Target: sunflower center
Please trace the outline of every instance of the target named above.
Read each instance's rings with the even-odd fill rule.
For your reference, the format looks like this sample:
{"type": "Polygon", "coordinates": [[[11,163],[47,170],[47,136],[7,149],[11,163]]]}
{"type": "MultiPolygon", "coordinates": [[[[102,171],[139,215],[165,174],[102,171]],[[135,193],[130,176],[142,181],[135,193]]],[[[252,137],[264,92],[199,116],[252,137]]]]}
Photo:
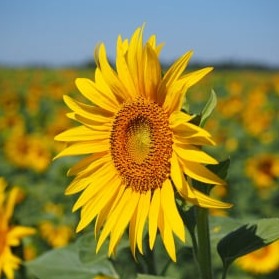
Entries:
{"type": "Polygon", "coordinates": [[[143,163],[144,159],[147,158],[148,154],[150,153],[150,149],[152,145],[151,135],[151,128],[147,120],[143,117],[139,117],[134,119],[129,123],[127,131],[127,150],[130,156],[133,161],[139,164],[143,163]]]}
{"type": "Polygon", "coordinates": [[[163,182],[167,179],[170,173],[170,160],[172,152],[172,133],[168,121],[168,116],[160,106],[153,102],[140,98],[136,101],[131,103],[125,103],[122,108],[118,111],[114,121],[110,139],[111,152],[113,161],[116,168],[122,179],[127,187],[131,187],[136,191],[143,192],[161,187],[163,182]]]}

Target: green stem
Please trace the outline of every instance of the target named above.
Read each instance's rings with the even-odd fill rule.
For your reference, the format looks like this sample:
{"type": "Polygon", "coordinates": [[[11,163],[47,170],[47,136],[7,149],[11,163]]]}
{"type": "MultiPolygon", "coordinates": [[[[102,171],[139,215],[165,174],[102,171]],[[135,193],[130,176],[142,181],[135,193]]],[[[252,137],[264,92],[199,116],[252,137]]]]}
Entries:
{"type": "Polygon", "coordinates": [[[228,266],[225,266],[223,270],[222,277],[222,279],[226,279],[228,268],[228,266]]]}
{"type": "Polygon", "coordinates": [[[203,208],[199,207],[196,207],[197,213],[197,225],[198,247],[198,260],[200,268],[201,276],[202,279],[211,279],[213,278],[212,269],[211,257],[210,238],[209,228],[208,213],[208,209],[203,208]]]}
{"type": "Polygon", "coordinates": [[[194,260],[197,265],[198,268],[201,268],[199,267],[198,254],[198,245],[195,233],[193,230],[193,233],[190,229],[189,232],[192,240],[193,250],[193,256],[194,260]]]}

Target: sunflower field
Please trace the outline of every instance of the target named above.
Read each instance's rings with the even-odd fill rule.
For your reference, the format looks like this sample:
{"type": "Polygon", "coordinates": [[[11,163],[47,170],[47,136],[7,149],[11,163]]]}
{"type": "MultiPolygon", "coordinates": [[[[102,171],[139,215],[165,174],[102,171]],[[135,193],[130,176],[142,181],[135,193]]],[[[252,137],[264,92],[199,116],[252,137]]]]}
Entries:
{"type": "MultiPolygon", "coordinates": [[[[37,279],[67,278],[71,279],[116,278],[196,278],[197,271],[195,266],[190,237],[186,235],[186,246],[182,246],[178,240],[177,263],[173,263],[168,257],[160,240],[156,240],[154,254],[145,247],[146,255],[138,255],[135,262],[129,250],[129,240],[127,235],[120,241],[119,246],[111,259],[106,256],[106,247],[95,255],[96,243],[91,225],[79,233],[75,232],[80,212],[71,212],[76,196],[65,196],[64,191],[73,178],[67,176],[67,171],[78,159],[70,157],[52,160],[64,147],[64,143],[53,141],[56,135],[72,127],[75,123],[65,116],[69,112],[63,101],[63,94],[80,99],[73,81],[79,77],[93,78],[93,70],[73,68],[63,69],[33,68],[0,68],[0,209],[0,272],[0,278],[37,279]],[[11,250],[6,250],[5,241],[10,241],[11,250]],[[9,223],[9,227],[5,226],[3,220],[9,223]],[[4,235],[10,236],[12,239],[5,239],[4,235]],[[4,204],[8,213],[4,212],[4,204]],[[9,235],[5,232],[11,230],[9,235]]],[[[229,209],[210,209],[210,223],[212,258],[214,278],[221,278],[222,260],[222,253],[230,253],[234,248],[224,241],[230,251],[222,250],[220,259],[216,247],[218,242],[231,231],[240,232],[249,239],[249,230],[244,230],[245,224],[257,224],[259,229],[265,228],[269,234],[268,238],[279,238],[269,223],[265,223],[266,218],[277,220],[279,214],[279,72],[270,70],[224,69],[216,69],[187,92],[187,109],[194,114],[199,114],[204,108],[213,88],[217,96],[217,104],[205,126],[216,142],[216,146],[208,148],[207,152],[214,155],[224,166],[228,186],[215,186],[211,192],[211,196],[234,205],[229,209]]],[[[227,256],[232,261],[226,278],[253,279],[279,279],[279,241],[277,240],[250,253],[227,256]]]]}

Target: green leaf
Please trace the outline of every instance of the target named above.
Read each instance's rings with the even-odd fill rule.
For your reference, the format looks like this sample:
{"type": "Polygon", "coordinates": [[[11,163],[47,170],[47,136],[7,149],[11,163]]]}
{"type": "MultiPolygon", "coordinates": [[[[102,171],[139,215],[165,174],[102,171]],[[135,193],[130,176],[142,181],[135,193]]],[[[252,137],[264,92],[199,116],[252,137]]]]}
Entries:
{"type": "Polygon", "coordinates": [[[244,221],[242,220],[229,217],[219,216],[209,216],[210,234],[211,244],[213,249],[217,248],[217,245],[221,239],[222,239],[231,232],[244,225],[244,221]]]}
{"type": "Polygon", "coordinates": [[[113,278],[119,278],[111,262],[107,258],[102,248],[100,253],[96,254],[94,249],[95,243],[94,239],[92,237],[92,242],[88,243],[89,238],[86,234],[85,237],[81,237],[76,243],[63,248],[51,250],[34,260],[26,263],[25,264],[30,273],[33,274],[40,279],[85,279],[92,278],[100,273],[113,278]],[[84,248],[84,243],[88,244],[87,249],[88,251],[84,248]],[[92,252],[88,252],[92,250],[92,252]]]}
{"type": "MultiPolygon", "coordinates": [[[[77,240],[75,245],[77,246],[80,258],[82,262],[89,264],[94,264],[95,260],[107,259],[108,243],[109,242],[105,242],[97,255],[96,252],[96,247],[97,243],[93,233],[88,233],[81,237],[77,240]]],[[[123,236],[120,242],[117,247],[117,251],[129,247],[129,241],[125,234],[123,236]]]]}
{"type": "Polygon", "coordinates": [[[218,242],[217,249],[219,254],[222,260],[225,270],[226,270],[233,261],[239,257],[245,255],[258,249],[266,246],[279,239],[279,218],[266,218],[250,223],[244,225],[240,227],[228,234],[218,242]]]}
{"type": "Polygon", "coordinates": [[[222,161],[217,164],[213,165],[208,165],[207,168],[213,172],[219,177],[224,180],[226,179],[228,172],[228,171],[230,164],[230,158],[227,159],[222,161]]]}
{"type": "Polygon", "coordinates": [[[207,102],[202,111],[201,115],[200,126],[203,127],[215,108],[217,104],[217,97],[215,92],[212,88],[211,93],[211,94],[207,102]]]}
{"type": "Polygon", "coordinates": [[[142,274],[138,274],[137,277],[137,279],[176,279],[173,277],[171,277],[167,276],[169,277],[158,276],[152,275],[142,274]]]}

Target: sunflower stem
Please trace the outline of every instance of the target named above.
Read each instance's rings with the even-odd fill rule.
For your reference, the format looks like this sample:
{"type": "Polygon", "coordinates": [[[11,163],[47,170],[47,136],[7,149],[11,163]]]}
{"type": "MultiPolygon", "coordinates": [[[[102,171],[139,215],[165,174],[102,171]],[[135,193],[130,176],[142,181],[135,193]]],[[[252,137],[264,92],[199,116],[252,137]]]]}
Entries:
{"type": "Polygon", "coordinates": [[[208,213],[208,209],[203,208],[199,207],[196,207],[197,213],[197,226],[198,248],[198,254],[197,256],[201,274],[201,279],[211,279],[213,278],[212,269],[211,256],[210,237],[209,228],[208,213]]]}
{"type": "Polygon", "coordinates": [[[192,241],[193,249],[193,256],[194,260],[197,265],[197,266],[200,270],[199,264],[198,257],[198,244],[197,239],[195,233],[196,232],[189,231],[192,241]]]}
{"type": "Polygon", "coordinates": [[[228,268],[229,267],[224,267],[222,275],[222,279],[226,279],[228,268]]]}

